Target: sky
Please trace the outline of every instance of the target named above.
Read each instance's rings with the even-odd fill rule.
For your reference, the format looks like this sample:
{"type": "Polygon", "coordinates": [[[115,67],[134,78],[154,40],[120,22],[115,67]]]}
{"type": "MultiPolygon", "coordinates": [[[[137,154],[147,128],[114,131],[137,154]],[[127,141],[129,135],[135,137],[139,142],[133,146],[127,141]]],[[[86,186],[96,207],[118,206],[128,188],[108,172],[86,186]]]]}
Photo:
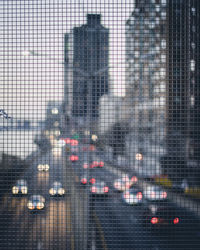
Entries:
{"type": "Polygon", "coordinates": [[[63,92],[64,76],[63,72],[64,42],[63,38],[65,33],[70,31],[74,27],[86,23],[86,17],[87,13],[96,13],[101,14],[102,24],[110,30],[110,55],[109,55],[110,69],[111,91],[114,95],[123,96],[125,92],[125,23],[133,11],[134,5],[134,0],[78,0],[4,0],[0,0],[0,16],[1,20],[0,33],[1,38],[0,55],[0,108],[6,110],[13,118],[22,118],[38,120],[44,119],[46,103],[50,100],[56,100],[61,101],[63,98],[63,92]],[[25,55],[28,50],[34,51],[34,54],[25,55]]]}

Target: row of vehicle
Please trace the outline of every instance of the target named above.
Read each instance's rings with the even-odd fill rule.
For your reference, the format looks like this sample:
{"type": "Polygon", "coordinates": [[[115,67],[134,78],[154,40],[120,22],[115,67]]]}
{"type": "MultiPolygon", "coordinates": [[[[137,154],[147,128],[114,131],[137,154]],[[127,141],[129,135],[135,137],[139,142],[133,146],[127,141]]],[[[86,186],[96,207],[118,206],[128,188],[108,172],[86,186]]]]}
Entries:
{"type": "MultiPolygon", "coordinates": [[[[28,200],[27,205],[28,209],[31,210],[35,211],[36,210],[42,210],[45,206],[45,198],[41,195],[35,194],[37,195],[31,195],[28,200]]],[[[12,188],[12,194],[16,196],[20,196],[27,195],[28,193],[28,184],[26,180],[24,179],[19,179],[16,183],[12,188]]],[[[55,180],[49,190],[49,195],[52,196],[62,196],[65,194],[65,190],[61,182],[55,180]]],[[[38,164],[37,167],[38,171],[42,171],[46,172],[49,171],[50,166],[48,165],[50,164],[38,164]]]]}
{"type": "MultiPolygon", "coordinates": [[[[41,195],[31,195],[29,198],[27,205],[28,209],[33,210],[40,210],[44,208],[45,204],[45,198],[41,195]]],[[[12,187],[12,194],[16,196],[29,194],[28,193],[28,185],[26,180],[22,179],[21,179],[16,182],[15,186],[12,187]]],[[[55,181],[52,185],[49,191],[50,196],[62,196],[65,194],[65,190],[61,182],[55,181]]]]}

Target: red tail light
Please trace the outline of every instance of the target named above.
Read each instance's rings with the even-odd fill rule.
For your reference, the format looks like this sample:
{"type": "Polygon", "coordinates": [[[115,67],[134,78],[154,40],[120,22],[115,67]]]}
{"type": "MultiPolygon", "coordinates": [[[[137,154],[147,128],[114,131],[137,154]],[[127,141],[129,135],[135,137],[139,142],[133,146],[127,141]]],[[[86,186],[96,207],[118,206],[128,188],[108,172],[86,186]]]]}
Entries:
{"type": "Polygon", "coordinates": [[[78,144],[78,140],[72,139],[71,138],[70,143],[72,146],[77,146],[78,144]]]}
{"type": "Polygon", "coordinates": [[[99,166],[102,167],[104,166],[104,162],[102,160],[100,163],[99,161],[99,166]]]}
{"type": "Polygon", "coordinates": [[[65,138],[64,140],[66,144],[70,144],[71,141],[70,138],[65,138]]]}
{"type": "Polygon", "coordinates": [[[157,224],[158,222],[158,218],[157,217],[153,217],[151,220],[152,225],[153,224],[157,224]]]}
{"type": "Polygon", "coordinates": [[[84,169],[87,169],[88,168],[88,164],[86,162],[83,166],[84,169]]]}
{"type": "Polygon", "coordinates": [[[70,158],[71,161],[77,161],[79,159],[78,156],[74,155],[71,155],[70,158]]]}
{"type": "Polygon", "coordinates": [[[94,161],[93,164],[94,167],[98,166],[98,162],[96,161],[94,161]]]}
{"type": "Polygon", "coordinates": [[[124,194],[124,198],[127,199],[131,198],[130,197],[130,193],[129,192],[125,192],[124,194]]]}
{"type": "Polygon", "coordinates": [[[175,218],[173,222],[174,224],[178,224],[179,222],[179,218],[177,218],[179,217],[175,218]]]}
{"type": "Polygon", "coordinates": [[[167,197],[167,192],[163,192],[162,194],[162,198],[166,199],[167,197]]]}
{"type": "Polygon", "coordinates": [[[103,187],[104,193],[108,193],[109,189],[108,187],[104,187],[104,189],[103,187]]]}
{"type": "Polygon", "coordinates": [[[91,184],[93,184],[97,181],[96,180],[95,178],[91,178],[90,181],[91,184]]]}
{"type": "Polygon", "coordinates": [[[91,190],[92,193],[96,193],[97,189],[96,187],[92,187],[91,190]]]}
{"type": "Polygon", "coordinates": [[[151,198],[155,198],[156,197],[156,193],[155,192],[151,192],[151,198]]]}
{"type": "Polygon", "coordinates": [[[138,180],[139,179],[135,176],[134,175],[131,179],[132,182],[136,183],[138,180]]]}
{"type": "Polygon", "coordinates": [[[81,181],[82,184],[86,184],[87,183],[87,179],[86,178],[82,178],[81,181]]]}
{"type": "Polygon", "coordinates": [[[136,196],[138,200],[141,200],[142,198],[143,197],[141,192],[138,192],[136,196]]]}

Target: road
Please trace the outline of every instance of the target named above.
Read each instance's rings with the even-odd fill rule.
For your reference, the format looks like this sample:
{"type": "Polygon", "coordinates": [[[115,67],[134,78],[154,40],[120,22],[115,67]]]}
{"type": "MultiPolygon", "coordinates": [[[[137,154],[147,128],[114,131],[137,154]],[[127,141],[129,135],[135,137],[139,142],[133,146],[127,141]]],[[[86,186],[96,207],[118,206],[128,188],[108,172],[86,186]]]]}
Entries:
{"type": "MultiPolygon", "coordinates": [[[[22,177],[28,181],[29,194],[24,197],[16,197],[12,196],[11,191],[4,195],[3,199],[0,206],[0,249],[50,249],[76,249],[74,237],[76,230],[74,224],[75,212],[77,215],[77,211],[74,207],[75,200],[84,200],[84,195],[75,193],[73,176],[70,172],[70,168],[66,167],[65,157],[61,156],[54,156],[51,151],[50,151],[41,157],[35,159],[22,177]],[[28,197],[33,194],[39,194],[44,196],[46,200],[46,205],[44,211],[32,213],[28,210],[27,205],[28,197]],[[62,182],[66,190],[66,195],[63,197],[53,198],[49,196],[49,189],[54,181],[58,181],[62,182]],[[36,169],[38,164],[43,164],[45,163],[49,164],[50,168],[48,172],[40,172],[36,169]]],[[[82,206],[77,206],[77,210],[81,211],[82,206]]]]}
{"type": "MultiPolygon", "coordinates": [[[[156,233],[142,225],[142,214],[145,207],[141,206],[129,206],[123,203],[121,196],[121,193],[116,192],[113,187],[113,181],[119,177],[118,171],[111,171],[111,169],[106,167],[87,170],[82,169],[83,163],[89,160],[99,160],[99,153],[95,152],[91,153],[81,151],[83,145],[79,145],[79,162],[73,164],[75,174],[80,181],[81,176],[87,171],[90,177],[93,177],[97,180],[104,180],[110,189],[109,197],[91,199],[90,207],[92,207],[93,220],[99,235],[99,244],[96,242],[96,249],[148,249],[189,249],[199,249],[200,245],[200,239],[199,241],[200,231],[199,220],[193,215],[184,209],[179,207],[171,201],[167,201],[179,215],[180,221],[179,230],[175,231],[176,232],[166,230],[164,233],[156,233]]],[[[79,184],[81,189],[84,189],[87,194],[90,187],[84,187],[79,184]]]]}
{"type": "Polygon", "coordinates": [[[62,154],[56,156],[50,151],[34,160],[22,177],[28,181],[29,191],[29,195],[24,197],[13,197],[10,192],[6,193],[0,205],[0,249],[12,250],[17,249],[69,249],[74,250],[89,249],[93,250],[98,249],[113,249],[117,250],[134,249],[150,249],[154,250],[171,249],[199,249],[200,243],[200,232],[198,220],[186,211],[172,204],[180,215],[180,229],[175,232],[166,230],[164,233],[156,233],[142,225],[141,218],[144,206],[134,207],[126,205],[122,202],[121,194],[114,191],[113,187],[113,181],[119,177],[118,172],[105,167],[97,169],[85,170],[82,168],[84,162],[97,159],[99,155],[97,152],[83,151],[83,147],[87,146],[80,143],[77,149],[78,151],[79,161],[72,163],[68,160],[71,153],[65,153],[66,149],[63,146],[62,154]],[[102,198],[91,198],[89,187],[80,185],[80,177],[86,173],[98,180],[104,180],[110,188],[109,196],[102,198]],[[32,194],[42,194],[46,199],[46,206],[44,210],[33,214],[28,211],[27,206],[28,197],[32,194]],[[54,181],[61,181],[66,189],[66,194],[64,197],[52,198],[49,195],[49,189],[54,181]],[[51,166],[49,172],[38,172],[37,164],[47,163],[51,166]]]}

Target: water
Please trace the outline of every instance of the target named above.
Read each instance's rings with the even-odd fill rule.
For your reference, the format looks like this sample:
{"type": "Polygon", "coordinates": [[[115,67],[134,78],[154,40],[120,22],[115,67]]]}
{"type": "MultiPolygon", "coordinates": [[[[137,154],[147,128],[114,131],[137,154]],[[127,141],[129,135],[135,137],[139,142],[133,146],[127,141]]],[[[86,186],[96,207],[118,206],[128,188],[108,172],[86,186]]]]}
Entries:
{"type": "Polygon", "coordinates": [[[30,154],[38,148],[34,142],[34,138],[35,136],[38,132],[38,130],[13,130],[7,131],[3,130],[5,131],[0,131],[0,153],[4,152],[4,153],[19,157],[23,160],[24,159],[30,154]]]}

